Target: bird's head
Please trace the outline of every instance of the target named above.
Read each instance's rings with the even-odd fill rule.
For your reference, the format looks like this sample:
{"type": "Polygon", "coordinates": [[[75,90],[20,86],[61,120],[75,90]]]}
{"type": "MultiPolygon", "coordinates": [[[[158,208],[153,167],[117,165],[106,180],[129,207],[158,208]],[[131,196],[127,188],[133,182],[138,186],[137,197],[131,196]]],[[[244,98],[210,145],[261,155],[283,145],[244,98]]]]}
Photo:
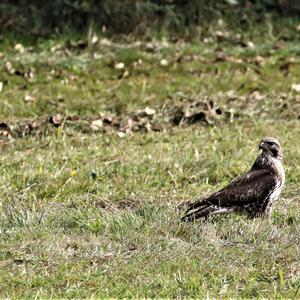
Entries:
{"type": "Polygon", "coordinates": [[[259,145],[259,149],[262,150],[262,153],[266,153],[277,159],[282,159],[282,157],[283,155],[281,146],[279,142],[276,138],[270,137],[266,137],[261,141],[259,145]]]}

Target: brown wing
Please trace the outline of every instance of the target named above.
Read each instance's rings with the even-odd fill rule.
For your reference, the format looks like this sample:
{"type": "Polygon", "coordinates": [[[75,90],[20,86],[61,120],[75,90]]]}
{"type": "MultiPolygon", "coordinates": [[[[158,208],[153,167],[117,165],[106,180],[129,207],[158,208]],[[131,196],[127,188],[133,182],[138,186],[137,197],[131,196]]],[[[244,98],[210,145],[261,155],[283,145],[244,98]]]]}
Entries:
{"type": "Polygon", "coordinates": [[[238,177],[234,180],[226,187],[208,197],[208,198],[200,200],[190,204],[187,209],[186,213],[191,210],[203,206],[216,205],[220,207],[224,207],[241,206],[251,203],[259,202],[265,199],[269,192],[275,187],[276,183],[276,177],[270,171],[266,169],[260,170],[251,170],[242,176],[238,177]]]}

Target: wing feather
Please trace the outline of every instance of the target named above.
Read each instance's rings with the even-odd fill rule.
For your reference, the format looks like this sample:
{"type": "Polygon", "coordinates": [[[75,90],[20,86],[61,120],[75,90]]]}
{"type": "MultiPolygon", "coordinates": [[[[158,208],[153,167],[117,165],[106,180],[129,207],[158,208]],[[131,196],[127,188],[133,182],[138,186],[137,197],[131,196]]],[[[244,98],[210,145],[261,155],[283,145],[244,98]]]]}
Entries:
{"type": "Polygon", "coordinates": [[[270,190],[274,188],[276,184],[276,177],[270,170],[264,169],[259,170],[251,170],[243,175],[236,178],[226,187],[206,198],[202,199],[190,204],[187,209],[186,213],[194,209],[201,207],[205,207],[209,205],[216,205],[220,207],[242,206],[252,202],[257,202],[264,199],[268,194],[270,190]]]}

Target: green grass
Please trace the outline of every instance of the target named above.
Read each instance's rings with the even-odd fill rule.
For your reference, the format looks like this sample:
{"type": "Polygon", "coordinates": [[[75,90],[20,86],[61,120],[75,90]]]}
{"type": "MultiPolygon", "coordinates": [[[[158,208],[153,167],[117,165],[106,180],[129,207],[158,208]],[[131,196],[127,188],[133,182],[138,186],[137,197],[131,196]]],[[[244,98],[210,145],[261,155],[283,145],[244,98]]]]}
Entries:
{"type": "Polygon", "coordinates": [[[93,50],[97,55],[92,60],[89,49],[80,51],[76,49],[67,54],[59,50],[51,52],[50,48],[61,42],[55,41],[39,44],[21,54],[5,43],[0,48],[4,56],[1,68],[0,81],[4,83],[0,98],[0,121],[14,125],[27,118],[34,119],[59,113],[63,115],[94,116],[107,111],[121,117],[148,106],[156,108],[158,113],[164,111],[164,104],[171,106],[180,102],[180,98],[203,99],[209,95],[225,111],[235,111],[238,118],[222,119],[213,126],[197,123],[191,126],[169,127],[159,132],[138,132],[120,137],[115,130],[98,133],[80,130],[76,126],[53,129],[37,136],[32,135],[14,139],[2,137],[0,161],[0,267],[0,296],[15,298],[151,297],[174,298],[192,297],[235,298],[300,298],[300,241],[299,205],[300,155],[299,96],[291,88],[292,83],[299,83],[299,60],[296,41],[281,42],[281,47],[273,47],[269,40],[253,49],[224,44],[225,61],[215,62],[215,46],[211,44],[156,44],[157,50],[148,52],[144,43],[130,47],[98,46],[93,50]],[[278,137],[283,146],[286,175],[286,188],[280,200],[276,203],[272,218],[250,220],[243,216],[231,215],[218,218],[214,222],[187,224],[178,222],[182,212],[176,207],[181,203],[213,192],[250,167],[258,153],[257,145],[261,138],[269,135],[278,137]],[[280,70],[280,65],[291,60],[288,75],[280,70]],[[8,60],[18,72],[11,74],[5,65],[8,60]],[[31,104],[23,101],[26,94],[37,98],[31,104]],[[125,63],[125,70],[116,70],[114,65],[119,62],[125,63]],[[263,57],[264,64],[257,64],[257,55],[263,57]],[[170,65],[160,66],[161,59],[166,59],[170,65]],[[28,77],[30,70],[34,73],[33,78],[28,77]]]}

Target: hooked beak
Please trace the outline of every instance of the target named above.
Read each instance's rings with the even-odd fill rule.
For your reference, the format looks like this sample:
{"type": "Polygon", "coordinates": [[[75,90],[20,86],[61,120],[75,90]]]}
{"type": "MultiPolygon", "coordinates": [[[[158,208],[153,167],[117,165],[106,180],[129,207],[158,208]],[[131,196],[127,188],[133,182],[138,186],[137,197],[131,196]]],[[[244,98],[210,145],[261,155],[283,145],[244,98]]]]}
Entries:
{"type": "Polygon", "coordinates": [[[267,150],[266,145],[266,143],[265,142],[261,142],[259,146],[259,150],[267,150]]]}

